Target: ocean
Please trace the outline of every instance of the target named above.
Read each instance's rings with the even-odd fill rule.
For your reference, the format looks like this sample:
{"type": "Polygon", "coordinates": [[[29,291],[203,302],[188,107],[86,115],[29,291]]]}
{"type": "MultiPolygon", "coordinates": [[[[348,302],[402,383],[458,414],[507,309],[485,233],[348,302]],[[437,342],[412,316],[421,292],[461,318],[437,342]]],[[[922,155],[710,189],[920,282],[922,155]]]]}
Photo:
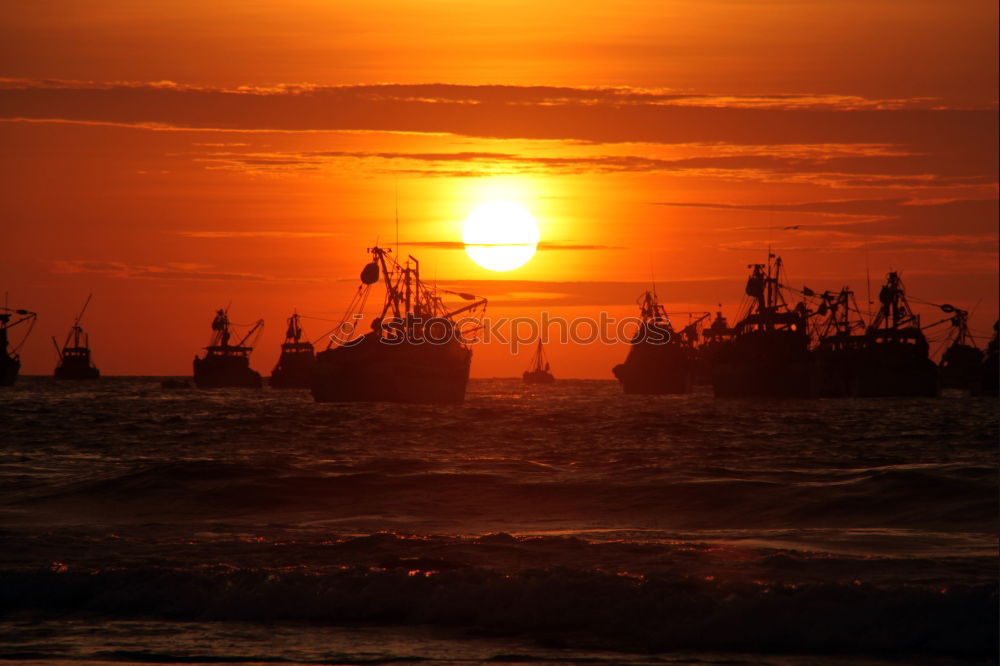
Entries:
{"type": "Polygon", "coordinates": [[[613,381],[560,381],[551,386],[524,386],[520,380],[471,380],[464,405],[315,404],[306,390],[162,390],[159,378],[113,378],[81,384],[27,376],[0,394],[0,659],[42,662],[249,663],[437,663],[868,664],[993,662],[998,656],[998,424],[1000,404],[995,398],[884,399],[789,401],[714,400],[708,390],[680,396],[626,396],[613,381]]]}

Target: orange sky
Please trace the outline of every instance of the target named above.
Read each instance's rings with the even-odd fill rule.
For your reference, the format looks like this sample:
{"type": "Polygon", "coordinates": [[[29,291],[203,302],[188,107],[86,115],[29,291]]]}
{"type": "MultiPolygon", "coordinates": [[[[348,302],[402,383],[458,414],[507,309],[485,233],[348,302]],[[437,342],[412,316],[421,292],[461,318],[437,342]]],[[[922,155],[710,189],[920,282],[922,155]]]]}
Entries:
{"type": "MultiPolygon", "coordinates": [[[[719,2],[367,2],[52,2],[0,4],[0,218],[4,227],[0,285],[14,305],[39,311],[39,327],[22,352],[25,373],[50,373],[55,360],[48,336],[62,337],[89,292],[96,294],[86,319],[96,362],[105,374],[188,374],[191,359],[208,338],[213,310],[230,302],[236,322],[268,321],[251,365],[270,372],[290,309],[325,319],[343,311],[373,240],[393,241],[395,194],[398,190],[402,241],[440,283],[490,297],[491,316],[631,314],[653,268],[661,297],[674,309],[723,309],[733,318],[741,301],[746,264],[763,260],[769,239],[786,260],[791,284],[831,290],[849,284],[864,296],[866,266],[876,281],[889,269],[901,270],[912,297],[974,309],[973,330],[988,332],[997,315],[997,10],[994,2],[831,1],[719,2]],[[506,273],[487,272],[448,244],[460,241],[461,223],[475,205],[496,196],[518,199],[538,217],[543,246],[525,267],[506,273]]],[[[556,375],[607,378],[626,349],[601,345],[550,349],[556,375]]],[[[473,364],[474,376],[513,376],[527,365],[527,353],[513,359],[502,345],[478,346],[473,364]]],[[[324,323],[306,320],[307,333],[319,336],[324,323]]],[[[933,308],[922,308],[927,322],[941,318],[933,308]]]]}

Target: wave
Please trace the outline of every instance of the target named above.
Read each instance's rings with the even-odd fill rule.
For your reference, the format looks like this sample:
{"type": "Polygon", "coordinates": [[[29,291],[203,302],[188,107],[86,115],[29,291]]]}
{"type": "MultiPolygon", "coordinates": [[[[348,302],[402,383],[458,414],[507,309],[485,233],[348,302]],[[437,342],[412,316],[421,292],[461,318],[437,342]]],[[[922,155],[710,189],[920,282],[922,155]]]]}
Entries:
{"type": "Polygon", "coordinates": [[[0,612],[6,615],[23,612],[200,621],[232,620],[258,622],[295,621],[338,624],[417,625],[461,627],[494,635],[519,635],[549,644],[656,651],[692,649],[774,652],[923,654],[984,658],[994,654],[998,636],[996,584],[932,589],[909,585],[724,583],[673,576],[634,577],[570,569],[526,570],[512,576],[475,568],[449,571],[349,569],[333,573],[279,572],[272,570],[223,568],[189,571],[145,567],[82,573],[50,571],[0,571],[0,612]]]}
{"type": "Polygon", "coordinates": [[[117,517],[128,516],[163,519],[194,515],[215,519],[256,514],[324,514],[333,520],[386,514],[441,522],[480,520],[486,532],[497,521],[519,523],[527,530],[556,520],[610,527],[642,525],[665,529],[748,527],[888,527],[991,532],[995,521],[996,470],[974,465],[920,465],[862,469],[765,471],[707,469],[696,475],[666,469],[596,474],[571,471],[540,463],[505,459],[448,462],[448,471],[433,462],[395,459],[354,465],[335,462],[304,467],[280,459],[250,462],[199,460],[162,464],[56,488],[33,488],[33,493],[19,497],[15,504],[37,512],[48,508],[67,517],[100,510],[117,517]]]}

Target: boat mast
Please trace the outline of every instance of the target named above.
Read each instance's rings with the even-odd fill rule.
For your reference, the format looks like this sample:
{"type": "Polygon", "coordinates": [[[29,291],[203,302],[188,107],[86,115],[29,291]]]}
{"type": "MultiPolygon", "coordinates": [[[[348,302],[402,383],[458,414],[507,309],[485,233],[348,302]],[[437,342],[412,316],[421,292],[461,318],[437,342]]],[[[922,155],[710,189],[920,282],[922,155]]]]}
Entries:
{"type": "Polygon", "coordinates": [[[264,319],[259,319],[251,328],[244,337],[240,339],[236,346],[239,347],[243,347],[245,342],[259,329],[264,325],[264,319]]]}
{"type": "Polygon", "coordinates": [[[405,313],[407,318],[412,318],[411,301],[411,270],[409,266],[409,261],[408,259],[403,269],[404,285],[404,290],[405,313]]]}
{"type": "Polygon", "coordinates": [[[421,313],[420,293],[421,289],[419,270],[419,261],[411,255],[408,255],[408,264],[411,259],[414,263],[413,275],[415,287],[414,298],[414,311],[419,317],[421,313]]]}
{"type": "Polygon", "coordinates": [[[72,347],[77,348],[81,348],[80,341],[81,335],[85,336],[83,347],[89,347],[89,337],[83,334],[83,331],[80,325],[85,312],[92,298],[92,292],[86,300],[84,305],[80,312],[77,316],[64,344],[64,349],[70,345],[70,337],[73,341],[72,347]]]}
{"type": "Polygon", "coordinates": [[[914,314],[910,308],[906,299],[904,286],[897,272],[893,271],[888,274],[886,283],[879,292],[880,308],[874,320],[871,325],[871,329],[876,330],[883,327],[887,329],[896,329],[905,324],[912,324],[919,328],[919,316],[914,314]]]}
{"type": "Polygon", "coordinates": [[[227,309],[218,309],[215,317],[212,323],[213,337],[210,342],[210,347],[217,346],[225,347],[229,346],[229,340],[231,336],[229,319],[227,309]]]}
{"type": "Polygon", "coordinates": [[[382,312],[382,318],[384,318],[391,302],[394,316],[398,319],[401,318],[399,301],[400,299],[397,288],[392,283],[392,276],[387,266],[385,259],[386,251],[377,246],[369,249],[373,256],[380,266],[385,283],[386,291],[389,298],[382,312]]]}

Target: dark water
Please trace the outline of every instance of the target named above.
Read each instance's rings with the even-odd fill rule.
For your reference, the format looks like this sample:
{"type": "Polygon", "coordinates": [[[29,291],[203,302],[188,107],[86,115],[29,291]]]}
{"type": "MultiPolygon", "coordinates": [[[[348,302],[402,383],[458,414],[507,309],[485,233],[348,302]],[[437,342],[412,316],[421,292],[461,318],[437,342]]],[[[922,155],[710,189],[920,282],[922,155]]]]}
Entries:
{"type": "Polygon", "coordinates": [[[645,398],[621,395],[615,382],[569,381],[533,389],[512,380],[473,380],[465,406],[315,405],[306,392],[161,390],[157,379],[121,378],[80,385],[26,377],[14,388],[0,391],[0,657],[35,660],[376,662],[422,660],[446,662],[575,660],[615,663],[946,663],[997,659],[998,401],[976,398],[763,402],[714,400],[707,394],[645,398]]]}

